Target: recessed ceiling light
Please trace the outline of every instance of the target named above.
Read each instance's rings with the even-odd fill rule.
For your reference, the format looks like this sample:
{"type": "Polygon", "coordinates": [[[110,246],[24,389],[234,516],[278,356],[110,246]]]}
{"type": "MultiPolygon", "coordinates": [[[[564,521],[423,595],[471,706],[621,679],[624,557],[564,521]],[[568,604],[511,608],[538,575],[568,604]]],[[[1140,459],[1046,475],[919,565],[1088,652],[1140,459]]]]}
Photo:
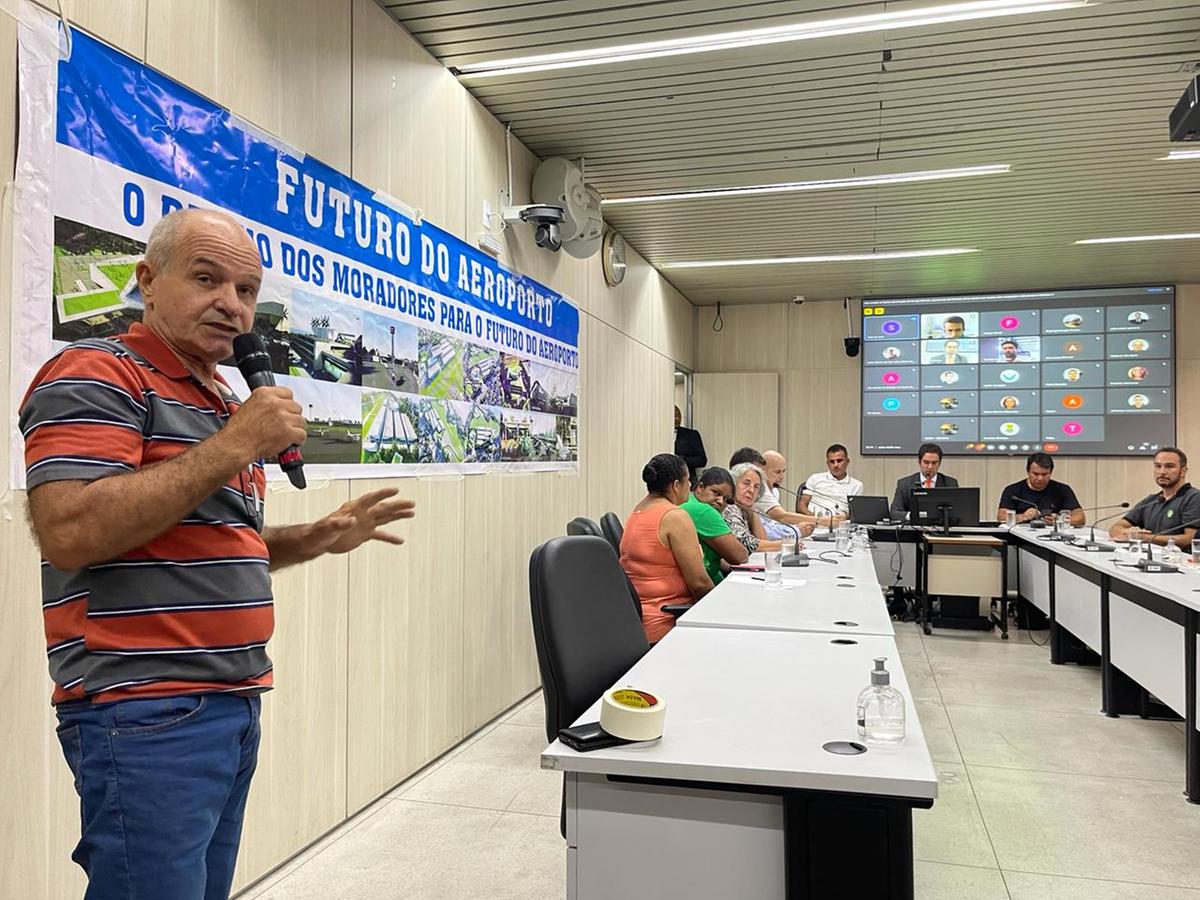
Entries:
{"type": "Polygon", "coordinates": [[[462,78],[475,79],[600,65],[861,33],[940,24],[966,20],[1048,12],[1083,7],[1093,0],[974,0],[905,10],[796,23],[786,25],[713,34],[468,63],[450,69],[462,78]]]}
{"type": "Polygon", "coordinates": [[[1187,150],[1170,150],[1167,155],[1158,159],[1164,160],[1200,160],[1200,149],[1191,149],[1187,150]]]}
{"type": "Polygon", "coordinates": [[[1186,240],[1200,239],[1200,233],[1183,233],[1177,234],[1130,236],[1086,239],[1076,241],[1075,244],[1098,244],[1163,241],[1186,240]]]}
{"type": "Polygon", "coordinates": [[[606,198],[602,201],[606,205],[616,205],[719,198],[825,190],[899,184],[1007,173],[1011,170],[1008,164],[995,164],[926,171],[849,177],[845,178],[770,184],[714,189],[703,189],[677,192],[606,198]]]}
{"type": "Polygon", "coordinates": [[[869,253],[834,254],[829,255],[700,261],[665,263],[659,267],[663,269],[679,269],[781,265],[885,260],[947,256],[979,252],[977,248],[941,248],[924,250],[892,251],[869,253]]]}

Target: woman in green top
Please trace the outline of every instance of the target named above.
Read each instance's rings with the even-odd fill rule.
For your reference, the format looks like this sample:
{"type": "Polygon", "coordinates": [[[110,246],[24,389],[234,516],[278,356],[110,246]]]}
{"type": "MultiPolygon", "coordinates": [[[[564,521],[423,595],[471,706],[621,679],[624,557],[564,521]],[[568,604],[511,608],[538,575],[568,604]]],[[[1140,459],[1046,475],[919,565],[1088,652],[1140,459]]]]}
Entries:
{"type": "Polygon", "coordinates": [[[734,494],[734,481],[728,470],[720,467],[710,467],[699,476],[693,493],[681,507],[692,519],[699,537],[706,571],[715,585],[724,577],[722,562],[738,566],[748,560],[748,551],[732,533],[722,515],[725,505],[732,502],[734,494]]]}

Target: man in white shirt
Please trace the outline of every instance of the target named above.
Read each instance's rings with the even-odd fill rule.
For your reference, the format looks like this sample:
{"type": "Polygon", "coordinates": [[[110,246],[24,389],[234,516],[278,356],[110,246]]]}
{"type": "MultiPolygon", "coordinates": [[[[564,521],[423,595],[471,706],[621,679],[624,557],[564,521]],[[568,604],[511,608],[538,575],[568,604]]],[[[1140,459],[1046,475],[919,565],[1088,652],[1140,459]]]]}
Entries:
{"type": "Polygon", "coordinates": [[[766,482],[762,496],[755,504],[755,509],[760,515],[764,529],[769,539],[778,540],[796,536],[793,527],[802,537],[811,533],[816,521],[814,516],[787,511],[779,502],[779,489],[783,482],[787,466],[786,458],[777,451],[771,450],[763,454],[766,482]]]}
{"type": "Polygon", "coordinates": [[[827,471],[815,473],[806,479],[797,502],[797,512],[826,519],[830,516],[847,516],[849,512],[849,497],[861,495],[864,487],[862,482],[848,474],[849,461],[847,448],[840,444],[832,444],[825,453],[827,471]]]}

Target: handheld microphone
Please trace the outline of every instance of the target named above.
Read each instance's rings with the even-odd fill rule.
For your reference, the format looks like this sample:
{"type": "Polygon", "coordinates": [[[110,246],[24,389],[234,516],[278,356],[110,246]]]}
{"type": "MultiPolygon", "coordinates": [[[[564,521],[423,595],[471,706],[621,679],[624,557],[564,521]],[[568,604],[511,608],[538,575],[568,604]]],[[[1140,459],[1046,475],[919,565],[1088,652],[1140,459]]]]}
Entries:
{"type": "MultiPolygon", "coordinates": [[[[233,342],[234,357],[239,370],[252,391],[261,387],[275,386],[274,374],[271,369],[271,361],[260,337],[252,332],[236,336],[233,342]]],[[[305,489],[306,485],[301,452],[297,445],[291,445],[278,455],[277,460],[281,468],[287,475],[292,485],[299,489],[305,489]]]]}

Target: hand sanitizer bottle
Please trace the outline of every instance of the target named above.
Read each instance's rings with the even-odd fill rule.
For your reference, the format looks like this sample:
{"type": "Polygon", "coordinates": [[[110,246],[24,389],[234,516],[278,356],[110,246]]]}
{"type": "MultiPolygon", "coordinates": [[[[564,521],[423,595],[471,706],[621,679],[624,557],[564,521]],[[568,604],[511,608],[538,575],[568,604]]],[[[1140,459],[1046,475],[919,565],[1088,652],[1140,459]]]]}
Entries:
{"type": "Polygon", "coordinates": [[[886,657],[875,658],[875,667],[871,673],[871,684],[859,694],[857,705],[857,726],[859,736],[870,742],[895,743],[902,741],[905,736],[905,703],[903,695],[890,685],[890,674],[884,667],[886,657]]]}

